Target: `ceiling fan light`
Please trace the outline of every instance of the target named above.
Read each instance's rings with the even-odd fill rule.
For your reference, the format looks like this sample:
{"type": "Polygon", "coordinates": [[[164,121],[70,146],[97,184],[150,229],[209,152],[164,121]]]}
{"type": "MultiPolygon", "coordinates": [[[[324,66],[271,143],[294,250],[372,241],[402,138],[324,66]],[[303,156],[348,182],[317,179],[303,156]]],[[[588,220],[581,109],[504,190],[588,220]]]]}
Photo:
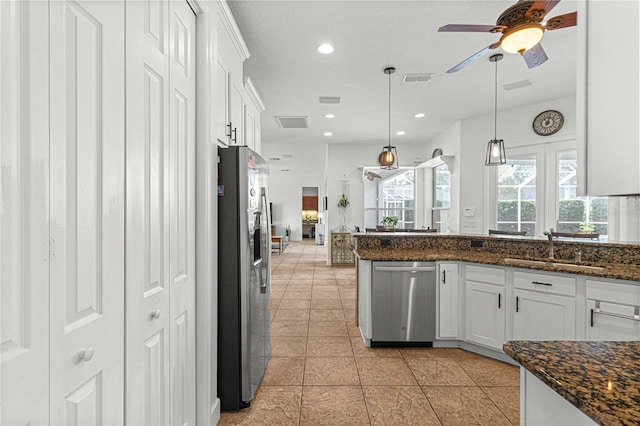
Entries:
{"type": "Polygon", "coordinates": [[[487,148],[485,161],[485,165],[490,166],[501,165],[506,164],[506,154],[503,140],[494,139],[489,141],[487,148]]]}
{"type": "Polygon", "coordinates": [[[500,45],[505,52],[512,53],[519,53],[521,54],[530,49],[539,43],[544,33],[544,29],[541,24],[534,23],[519,26],[510,31],[506,32],[500,39],[500,45]]]}
{"type": "Polygon", "coordinates": [[[389,170],[398,168],[396,146],[385,146],[381,152],[378,157],[378,163],[382,169],[387,169],[389,170]]]}

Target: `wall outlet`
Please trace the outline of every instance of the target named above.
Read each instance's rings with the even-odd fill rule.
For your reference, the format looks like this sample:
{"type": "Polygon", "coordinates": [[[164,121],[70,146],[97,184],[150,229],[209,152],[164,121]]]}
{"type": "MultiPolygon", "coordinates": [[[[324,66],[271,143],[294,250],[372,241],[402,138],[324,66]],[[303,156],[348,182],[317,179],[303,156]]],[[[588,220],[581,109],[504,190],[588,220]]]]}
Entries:
{"type": "Polygon", "coordinates": [[[472,207],[467,207],[469,208],[464,208],[463,215],[465,217],[474,217],[475,215],[475,209],[472,207]]]}
{"type": "Polygon", "coordinates": [[[483,247],[483,241],[481,240],[471,240],[471,247],[479,248],[483,247]]]}

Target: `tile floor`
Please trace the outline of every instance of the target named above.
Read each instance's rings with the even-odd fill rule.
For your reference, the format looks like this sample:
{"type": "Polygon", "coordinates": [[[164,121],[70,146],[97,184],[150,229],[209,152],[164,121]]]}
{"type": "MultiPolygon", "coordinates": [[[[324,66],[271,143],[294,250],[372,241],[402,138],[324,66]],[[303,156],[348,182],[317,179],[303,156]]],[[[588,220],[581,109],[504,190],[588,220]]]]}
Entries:
{"type": "Polygon", "coordinates": [[[270,305],[272,316],[272,357],[264,379],[250,407],[239,413],[223,413],[220,424],[271,425],[517,425],[519,421],[518,368],[461,349],[423,348],[368,348],[364,346],[355,322],[355,270],[351,267],[331,267],[326,265],[326,250],[310,242],[290,243],[283,254],[272,254],[272,289],[270,305]]]}

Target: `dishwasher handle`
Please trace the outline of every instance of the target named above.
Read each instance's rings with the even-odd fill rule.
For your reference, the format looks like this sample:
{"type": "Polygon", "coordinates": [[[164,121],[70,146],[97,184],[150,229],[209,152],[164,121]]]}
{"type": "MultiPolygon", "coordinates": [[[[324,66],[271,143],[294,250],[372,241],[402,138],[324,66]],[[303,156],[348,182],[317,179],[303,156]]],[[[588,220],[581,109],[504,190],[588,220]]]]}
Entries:
{"type": "Polygon", "coordinates": [[[412,266],[375,266],[374,269],[377,272],[435,272],[435,266],[412,266]]]}

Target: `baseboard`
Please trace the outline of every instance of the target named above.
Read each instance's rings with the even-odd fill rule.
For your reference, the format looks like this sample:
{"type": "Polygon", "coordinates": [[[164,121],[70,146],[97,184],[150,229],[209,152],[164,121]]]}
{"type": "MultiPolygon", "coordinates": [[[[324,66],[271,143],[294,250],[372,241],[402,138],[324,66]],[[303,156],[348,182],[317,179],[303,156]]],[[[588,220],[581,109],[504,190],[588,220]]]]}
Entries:
{"type": "Polygon", "coordinates": [[[211,420],[210,424],[215,425],[219,422],[221,413],[220,404],[220,399],[218,398],[217,397],[211,409],[211,420]]]}

